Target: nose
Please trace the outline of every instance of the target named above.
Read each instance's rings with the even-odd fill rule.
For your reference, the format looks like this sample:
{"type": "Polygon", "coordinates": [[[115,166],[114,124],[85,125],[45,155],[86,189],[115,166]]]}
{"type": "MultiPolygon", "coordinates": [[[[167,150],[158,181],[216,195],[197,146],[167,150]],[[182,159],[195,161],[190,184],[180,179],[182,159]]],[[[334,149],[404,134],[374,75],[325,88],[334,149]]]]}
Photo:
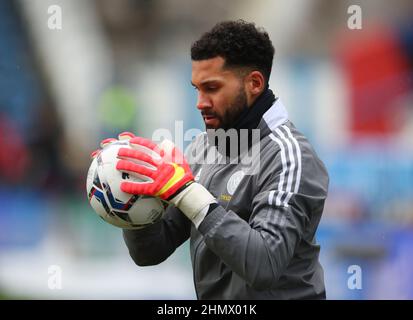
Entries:
{"type": "Polygon", "coordinates": [[[213,107],[211,102],[206,95],[200,92],[198,94],[197,105],[196,105],[198,110],[202,110],[213,107]]]}

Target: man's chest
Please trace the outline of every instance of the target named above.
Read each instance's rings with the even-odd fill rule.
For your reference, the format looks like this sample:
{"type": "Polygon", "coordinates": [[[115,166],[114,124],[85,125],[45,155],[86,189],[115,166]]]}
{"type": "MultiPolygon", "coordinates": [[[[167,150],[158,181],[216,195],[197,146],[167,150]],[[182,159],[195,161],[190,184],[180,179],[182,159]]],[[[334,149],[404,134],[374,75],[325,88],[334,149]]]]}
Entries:
{"type": "Polygon", "coordinates": [[[219,204],[227,210],[232,210],[245,220],[247,221],[252,210],[251,209],[252,201],[254,194],[253,176],[246,174],[246,170],[242,169],[242,165],[236,164],[215,165],[204,165],[200,166],[194,170],[195,181],[206,187],[216,198],[219,204]]]}

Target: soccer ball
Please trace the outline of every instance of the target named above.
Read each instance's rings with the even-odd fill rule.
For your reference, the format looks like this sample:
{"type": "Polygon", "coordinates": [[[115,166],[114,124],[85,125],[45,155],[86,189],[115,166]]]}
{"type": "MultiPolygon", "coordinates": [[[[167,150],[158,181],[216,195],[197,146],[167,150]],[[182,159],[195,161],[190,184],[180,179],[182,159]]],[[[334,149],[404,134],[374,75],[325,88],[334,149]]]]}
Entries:
{"type": "Polygon", "coordinates": [[[121,191],[120,186],[122,178],[127,179],[132,182],[143,182],[140,178],[116,170],[117,156],[119,148],[131,148],[128,141],[118,141],[105,146],[97,156],[93,160],[90,166],[87,176],[86,189],[89,202],[96,213],[105,221],[115,226],[125,229],[141,229],[158,221],[162,216],[168,204],[159,198],[141,195],[132,195],[121,191]]]}

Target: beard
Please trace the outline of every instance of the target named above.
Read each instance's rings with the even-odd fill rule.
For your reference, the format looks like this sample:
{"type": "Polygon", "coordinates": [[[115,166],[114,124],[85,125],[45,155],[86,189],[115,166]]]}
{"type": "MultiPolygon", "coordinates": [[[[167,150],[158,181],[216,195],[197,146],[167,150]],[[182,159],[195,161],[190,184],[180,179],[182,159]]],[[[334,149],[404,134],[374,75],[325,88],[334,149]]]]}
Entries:
{"type": "Polygon", "coordinates": [[[236,122],[239,118],[242,113],[248,109],[247,98],[244,88],[241,87],[236,95],[233,100],[225,110],[222,115],[215,113],[207,113],[210,115],[216,117],[219,121],[218,127],[214,127],[206,124],[206,129],[222,129],[227,130],[231,128],[236,122]]]}

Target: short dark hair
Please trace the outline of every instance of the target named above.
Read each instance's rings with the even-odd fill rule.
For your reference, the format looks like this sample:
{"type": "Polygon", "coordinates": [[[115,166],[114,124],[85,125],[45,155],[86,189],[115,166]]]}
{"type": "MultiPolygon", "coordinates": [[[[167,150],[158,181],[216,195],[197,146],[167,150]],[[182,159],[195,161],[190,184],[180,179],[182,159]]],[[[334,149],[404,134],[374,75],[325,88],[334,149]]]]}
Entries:
{"type": "Polygon", "coordinates": [[[196,61],[214,58],[218,56],[225,58],[225,67],[244,67],[256,69],[261,72],[268,82],[271,71],[274,53],[275,51],[267,32],[263,29],[256,27],[254,23],[249,23],[243,20],[237,20],[235,21],[226,21],[218,23],[209,31],[203,34],[200,39],[194,42],[191,47],[191,60],[196,61]]]}

